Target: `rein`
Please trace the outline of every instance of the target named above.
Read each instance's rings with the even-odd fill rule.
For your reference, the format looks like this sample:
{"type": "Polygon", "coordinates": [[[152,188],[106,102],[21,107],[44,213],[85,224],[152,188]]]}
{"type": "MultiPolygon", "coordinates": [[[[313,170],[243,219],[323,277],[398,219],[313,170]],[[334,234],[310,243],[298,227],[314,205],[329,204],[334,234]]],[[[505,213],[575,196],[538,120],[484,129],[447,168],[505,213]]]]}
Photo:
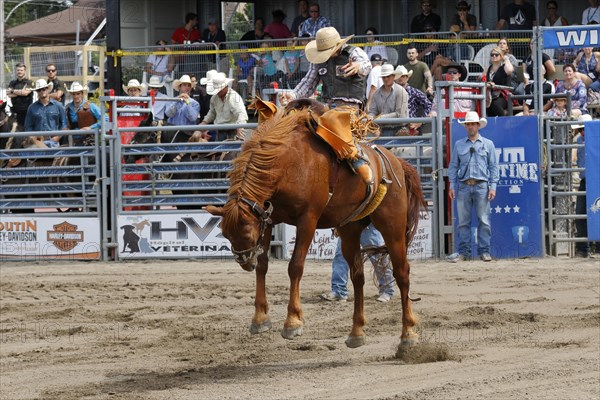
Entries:
{"type": "MultiPolygon", "coordinates": [[[[261,226],[260,233],[256,246],[241,251],[237,251],[232,248],[231,250],[234,256],[235,261],[242,265],[254,260],[265,251],[261,245],[267,226],[272,224],[272,220],[270,217],[273,211],[273,204],[265,201],[266,209],[264,209],[256,202],[240,196],[237,199],[249,206],[252,213],[258,217],[261,226]]],[[[236,198],[230,198],[231,201],[236,198]]]]}
{"type": "Polygon", "coordinates": [[[0,120],[0,127],[4,126],[8,120],[9,118],[8,114],[4,119],[3,118],[1,122],[0,120]]]}

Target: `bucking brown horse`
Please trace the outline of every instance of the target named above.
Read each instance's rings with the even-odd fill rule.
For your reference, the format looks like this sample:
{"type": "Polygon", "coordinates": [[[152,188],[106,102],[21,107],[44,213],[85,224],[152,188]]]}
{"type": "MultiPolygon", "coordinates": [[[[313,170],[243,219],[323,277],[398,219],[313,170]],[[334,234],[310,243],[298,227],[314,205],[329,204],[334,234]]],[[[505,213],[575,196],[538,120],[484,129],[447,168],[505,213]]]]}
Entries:
{"type": "Polygon", "coordinates": [[[283,338],[291,339],[303,333],[304,317],[300,301],[300,283],[308,250],[317,228],[337,227],[342,243],[342,253],[350,266],[354,292],[353,326],[345,345],[358,348],[365,343],[364,326],[366,322],[363,301],[364,275],[359,242],[361,232],[371,221],[382,234],[392,262],[394,276],[401,292],[402,312],[401,344],[411,344],[419,338],[412,328],[416,322],[409,296],[410,268],[407,256],[407,249],[417,227],[420,211],[425,205],[418,174],[408,163],[398,159],[386,149],[365,144],[364,151],[370,161],[376,187],[383,185],[388,187],[378,206],[367,216],[356,215],[356,211],[364,202],[367,187],[345,162],[340,162],[331,149],[315,132],[319,117],[326,109],[318,103],[305,100],[291,103],[285,110],[273,111],[275,115],[263,119],[250,139],[246,141],[229,174],[230,184],[227,203],[222,207],[209,206],[204,209],[215,215],[222,216],[221,230],[231,244],[236,261],[247,271],[256,270],[257,279],[256,286],[255,311],[250,329],[253,334],[271,329],[266,294],[266,277],[272,227],[279,222],[297,226],[295,247],[289,264],[290,292],[287,315],[282,333],[283,338]]]}

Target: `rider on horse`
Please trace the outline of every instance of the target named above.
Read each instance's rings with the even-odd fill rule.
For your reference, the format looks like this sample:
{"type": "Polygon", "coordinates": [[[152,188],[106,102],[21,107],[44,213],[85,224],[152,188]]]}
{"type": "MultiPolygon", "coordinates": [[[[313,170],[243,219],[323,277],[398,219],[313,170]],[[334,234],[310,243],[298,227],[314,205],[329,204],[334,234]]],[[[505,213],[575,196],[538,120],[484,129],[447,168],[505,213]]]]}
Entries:
{"type": "MultiPolygon", "coordinates": [[[[354,36],[352,35],[342,39],[336,29],[332,27],[327,27],[319,30],[316,35],[316,39],[307,44],[305,50],[306,57],[311,64],[306,75],[291,92],[279,93],[280,101],[283,105],[296,98],[303,98],[312,96],[320,80],[323,84],[323,99],[330,108],[345,106],[358,110],[362,107],[364,98],[366,79],[372,67],[368,55],[360,48],[345,44],[354,36]]],[[[356,144],[350,128],[351,111],[347,108],[342,111],[325,113],[320,119],[317,133],[331,145],[339,159],[345,159],[350,161],[353,168],[369,187],[373,182],[372,171],[356,144]]]]}

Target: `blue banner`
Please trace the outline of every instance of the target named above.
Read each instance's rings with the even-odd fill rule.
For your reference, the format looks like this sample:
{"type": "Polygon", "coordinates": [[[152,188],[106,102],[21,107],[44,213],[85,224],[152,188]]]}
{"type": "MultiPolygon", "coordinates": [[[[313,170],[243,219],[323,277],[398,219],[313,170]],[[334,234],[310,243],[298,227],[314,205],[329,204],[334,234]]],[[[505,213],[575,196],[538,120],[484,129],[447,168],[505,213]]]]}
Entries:
{"type": "MultiPolygon", "coordinates": [[[[499,167],[499,180],[496,197],[491,203],[491,255],[495,258],[543,257],[542,243],[543,237],[542,226],[541,181],[537,116],[502,117],[488,118],[488,125],[479,132],[484,137],[494,141],[499,167]]],[[[454,119],[452,127],[452,145],[458,140],[467,136],[465,128],[454,119]]],[[[477,218],[473,212],[472,225],[472,244],[476,241],[477,218]]],[[[472,254],[477,256],[477,247],[474,243],[472,254]]],[[[457,227],[456,212],[454,212],[455,232],[457,227]]]]}
{"type": "Polygon", "coordinates": [[[600,241],[600,121],[593,121],[585,122],[584,126],[585,138],[584,142],[585,146],[586,186],[587,222],[588,233],[587,234],[589,241],[600,241]]]}
{"type": "Polygon", "coordinates": [[[542,33],[543,49],[559,48],[582,47],[595,47],[599,46],[600,27],[597,25],[582,25],[580,26],[569,26],[557,28],[544,28],[542,33]]]}

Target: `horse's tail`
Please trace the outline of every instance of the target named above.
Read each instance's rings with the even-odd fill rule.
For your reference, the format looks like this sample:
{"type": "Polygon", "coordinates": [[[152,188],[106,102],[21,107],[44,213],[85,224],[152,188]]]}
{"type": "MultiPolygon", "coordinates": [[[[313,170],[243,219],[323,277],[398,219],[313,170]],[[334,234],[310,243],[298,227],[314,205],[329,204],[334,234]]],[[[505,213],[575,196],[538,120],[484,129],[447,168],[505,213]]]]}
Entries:
{"type": "Polygon", "coordinates": [[[405,183],[407,188],[408,202],[406,233],[405,235],[407,249],[410,244],[417,230],[420,216],[421,210],[427,210],[427,204],[424,198],[419,175],[416,169],[408,162],[402,159],[398,158],[404,171],[405,179],[405,183]]]}

